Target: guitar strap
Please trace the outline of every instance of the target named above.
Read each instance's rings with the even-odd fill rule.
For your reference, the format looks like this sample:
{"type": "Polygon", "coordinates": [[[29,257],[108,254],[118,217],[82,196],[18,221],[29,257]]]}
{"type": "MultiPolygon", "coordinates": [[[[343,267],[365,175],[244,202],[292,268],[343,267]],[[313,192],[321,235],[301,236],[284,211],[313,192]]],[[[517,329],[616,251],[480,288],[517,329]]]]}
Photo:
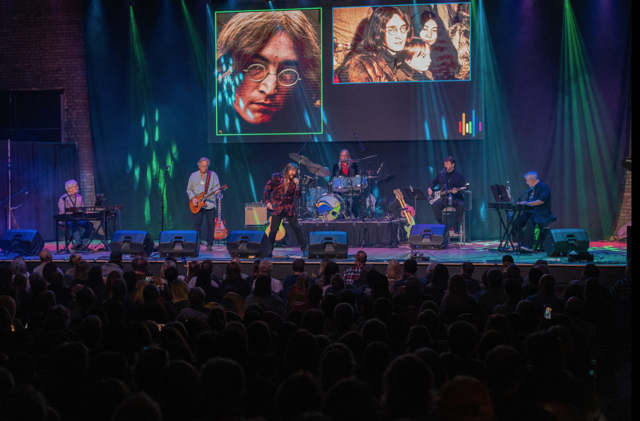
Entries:
{"type": "Polygon", "coordinates": [[[206,179],[204,192],[206,196],[207,191],[208,192],[211,176],[211,171],[208,171],[207,175],[207,179],[206,179]]]}

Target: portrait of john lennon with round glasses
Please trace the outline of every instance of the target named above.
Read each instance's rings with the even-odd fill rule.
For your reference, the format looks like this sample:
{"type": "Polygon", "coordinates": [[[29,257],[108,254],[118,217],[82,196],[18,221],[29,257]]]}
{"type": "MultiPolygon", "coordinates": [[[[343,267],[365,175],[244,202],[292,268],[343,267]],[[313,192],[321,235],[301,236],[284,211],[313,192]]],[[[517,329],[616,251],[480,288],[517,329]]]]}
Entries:
{"type": "Polygon", "coordinates": [[[218,135],[309,133],[321,131],[321,46],[319,36],[320,9],[223,13],[216,13],[216,77],[217,87],[215,100],[218,135]]]}

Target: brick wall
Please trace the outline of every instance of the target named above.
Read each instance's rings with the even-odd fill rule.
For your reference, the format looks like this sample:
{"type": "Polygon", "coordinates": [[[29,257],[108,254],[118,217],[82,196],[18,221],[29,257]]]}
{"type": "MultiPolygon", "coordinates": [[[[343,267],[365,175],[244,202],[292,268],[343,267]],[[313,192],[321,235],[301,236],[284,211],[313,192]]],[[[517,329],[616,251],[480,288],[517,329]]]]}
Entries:
{"type": "MultiPolygon", "coordinates": [[[[617,237],[618,232],[621,227],[632,221],[632,172],[624,170],[626,174],[623,180],[621,187],[622,192],[621,203],[617,218],[617,221],[615,226],[614,237],[617,237]]],[[[627,139],[626,156],[632,156],[632,100],[630,95],[629,100],[629,134],[627,139]]]]}
{"type": "Polygon", "coordinates": [[[0,0],[0,91],[21,90],[45,90],[64,89],[65,142],[77,142],[80,170],[80,183],[86,203],[93,204],[95,199],[89,107],[83,34],[83,2],[75,0],[0,0]]]}

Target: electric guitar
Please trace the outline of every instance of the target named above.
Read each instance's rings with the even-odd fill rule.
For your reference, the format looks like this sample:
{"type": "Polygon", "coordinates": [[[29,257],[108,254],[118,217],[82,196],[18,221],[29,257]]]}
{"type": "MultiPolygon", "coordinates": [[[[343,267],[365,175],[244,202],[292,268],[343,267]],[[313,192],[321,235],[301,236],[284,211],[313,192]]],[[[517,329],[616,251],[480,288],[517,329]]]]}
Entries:
{"type": "MultiPolygon", "coordinates": [[[[285,230],[283,225],[284,221],[284,219],[280,222],[280,226],[276,234],[276,241],[281,241],[285,236],[285,230]]],[[[265,233],[268,237],[272,228],[273,230],[272,223],[272,216],[270,216],[269,219],[268,224],[265,230],[265,233]]]]}
{"type": "MultiPolygon", "coordinates": [[[[435,191],[434,190],[433,195],[429,196],[429,203],[432,205],[444,195],[451,193],[453,189],[447,190],[446,191],[443,187],[441,190],[435,191]]],[[[459,187],[461,188],[457,188],[458,192],[463,191],[467,189],[467,187],[459,187]]]]}
{"type": "MultiPolygon", "coordinates": [[[[408,225],[404,228],[407,233],[407,236],[410,236],[411,229],[414,224],[415,226],[415,220],[410,214],[408,211],[404,211],[404,215],[406,218],[408,225]]],[[[407,208],[407,206],[402,193],[400,189],[395,189],[394,193],[401,207],[405,209],[407,208]]]]}
{"type": "Polygon", "coordinates": [[[194,198],[198,200],[198,204],[196,205],[193,204],[192,199],[189,200],[189,205],[191,210],[194,214],[199,212],[201,208],[206,205],[206,199],[228,189],[228,185],[223,185],[218,189],[212,192],[208,193],[204,192],[194,197],[194,198]]]}
{"type": "Polygon", "coordinates": [[[228,231],[223,223],[226,222],[221,219],[221,210],[222,194],[218,194],[217,198],[218,200],[218,215],[215,221],[215,225],[214,240],[222,240],[228,236],[228,231]]]}

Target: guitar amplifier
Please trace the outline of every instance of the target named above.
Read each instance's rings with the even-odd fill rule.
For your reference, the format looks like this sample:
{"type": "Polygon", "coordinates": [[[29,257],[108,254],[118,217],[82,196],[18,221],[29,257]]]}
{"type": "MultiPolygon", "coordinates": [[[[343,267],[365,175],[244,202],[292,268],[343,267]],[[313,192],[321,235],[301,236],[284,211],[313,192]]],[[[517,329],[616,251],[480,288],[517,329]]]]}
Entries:
{"type": "Polygon", "coordinates": [[[267,222],[267,208],[265,203],[256,202],[252,203],[245,203],[245,226],[256,225],[260,225],[264,226],[267,222]]]}

